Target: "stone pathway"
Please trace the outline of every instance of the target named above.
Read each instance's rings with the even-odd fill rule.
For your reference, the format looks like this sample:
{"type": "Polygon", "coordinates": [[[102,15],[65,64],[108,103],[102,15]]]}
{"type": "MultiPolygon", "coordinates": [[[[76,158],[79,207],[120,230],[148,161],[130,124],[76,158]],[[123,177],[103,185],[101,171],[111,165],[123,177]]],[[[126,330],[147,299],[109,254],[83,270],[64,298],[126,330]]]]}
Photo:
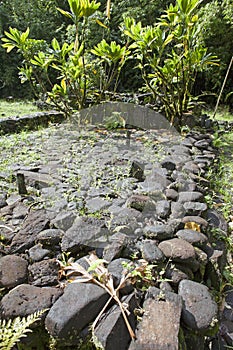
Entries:
{"type": "Polygon", "coordinates": [[[45,319],[46,329],[67,348],[77,346],[86,337],[88,328],[110,297],[103,288],[90,283],[72,283],[63,289],[66,282],[65,278],[60,277],[58,260],[66,264],[69,256],[86,269],[88,268],[85,258],[93,249],[99,257],[106,260],[116,288],[124,272],[122,260],[138,269],[153,263],[151,285],[146,294],[142,289],[138,280],[136,286],[129,284],[120,290],[120,296],[131,312],[130,323],[138,339],[131,340],[118,305],[110,304],[96,329],[96,340],[105,349],[178,349],[178,344],[186,345],[188,349],[218,349],[214,344],[232,345],[230,327],[217,334],[218,308],[210,291],[214,289],[220,289],[222,271],[225,259],[225,247],[211,237],[211,228],[223,227],[227,232],[227,223],[215,210],[208,210],[204,200],[208,183],[204,175],[216,158],[210,135],[191,132],[184,140],[176,133],[166,130],[143,130],[131,129],[111,131],[89,125],[79,130],[77,125],[68,123],[54,126],[40,131],[1,137],[2,148],[0,169],[2,187],[0,204],[1,228],[0,287],[4,289],[1,301],[1,317],[24,316],[44,308],[50,308],[45,319]],[[16,194],[18,175],[24,176],[27,193],[24,197],[16,194]],[[138,322],[133,314],[135,309],[142,310],[142,320],[138,322]]]}

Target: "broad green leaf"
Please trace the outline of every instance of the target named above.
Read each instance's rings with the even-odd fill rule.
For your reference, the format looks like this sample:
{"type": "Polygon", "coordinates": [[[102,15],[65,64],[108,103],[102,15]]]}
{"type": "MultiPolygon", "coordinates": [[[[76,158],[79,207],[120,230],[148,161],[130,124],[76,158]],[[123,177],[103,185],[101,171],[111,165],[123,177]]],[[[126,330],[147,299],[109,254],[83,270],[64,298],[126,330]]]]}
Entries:
{"type": "Polygon", "coordinates": [[[25,42],[29,35],[30,30],[29,27],[28,27],[26,31],[22,33],[20,38],[22,42],[25,42]]]}
{"type": "Polygon", "coordinates": [[[52,43],[51,43],[54,50],[56,51],[60,51],[60,47],[59,43],[56,38],[53,38],[52,43]]]}
{"type": "Polygon", "coordinates": [[[65,16],[71,19],[73,19],[72,14],[67,11],[64,10],[60,8],[57,8],[58,11],[65,16]]]}
{"type": "Polygon", "coordinates": [[[17,42],[19,38],[15,35],[5,31],[6,32],[4,32],[6,36],[14,41],[16,41],[17,42]]]}
{"type": "Polygon", "coordinates": [[[9,43],[5,43],[7,44],[3,44],[2,47],[6,49],[7,53],[10,53],[16,46],[9,43]]]}

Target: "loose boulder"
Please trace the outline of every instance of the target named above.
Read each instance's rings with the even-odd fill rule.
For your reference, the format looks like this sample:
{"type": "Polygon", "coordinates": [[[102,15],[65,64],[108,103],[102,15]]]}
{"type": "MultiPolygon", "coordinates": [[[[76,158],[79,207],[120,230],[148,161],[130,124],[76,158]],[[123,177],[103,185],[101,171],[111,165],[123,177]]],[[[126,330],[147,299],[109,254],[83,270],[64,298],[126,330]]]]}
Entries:
{"type": "Polygon", "coordinates": [[[3,288],[12,288],[27,281],[27,274],[28,264],[26,260],[16,255],[6,255],[0,259],[0,287],[3,288]]]}
{"type": "Polygon", "coordinates": [[[51,307],[53,304],[62,293],[61,289],[50,287],[45,287],[41,288],[27,284],[21,284],[13,289],[7,294],[3,297],[0,304],[1,310],[1,314],[2,318],[12,318],[18,316],[24,317],[34,313],[39,310],[43,310],[51,307]]]}

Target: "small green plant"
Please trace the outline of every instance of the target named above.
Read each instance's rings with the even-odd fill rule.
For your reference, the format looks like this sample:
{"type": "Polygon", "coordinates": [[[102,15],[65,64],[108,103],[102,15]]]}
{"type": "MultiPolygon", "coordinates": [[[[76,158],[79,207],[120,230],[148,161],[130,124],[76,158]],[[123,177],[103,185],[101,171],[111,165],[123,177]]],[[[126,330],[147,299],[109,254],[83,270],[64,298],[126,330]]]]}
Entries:
{"type": "Polygon", "coordinates": [[[138,287],[142,288],[144,290],[148,288],[149,286],[154,284],[155,278],[153,272],[154,267],[155,269],[155,265],[148,264],[148,262],[143,259],[139,259],[138,261],[132,262],[122,262],[122,265],[130,275],[130,282],[138,287]]]}
{"type": "Polygon", "coordinates": [[[104,125],[108,130],[112,130],[120,128],[125,128],[126,123],[125,119],[121,116],[121,113],[117,112],[112,112],[112,114],[104,119],[104,125]]]}
{"type": "Polygon", "coordinates": [[[40,320],[46,310],[42,310],[30,315],[26,317],[16,317],[15,319],[5,320],[0,320],[0,349],[5,350],[10,350],[19,342],[22,337],[26,337],[26,334],[33,331],[29,328],[35,322],[40,320]]]}
{"type": "Polygon", "coordinates": [[[230,265],[226,266],[223,271],[223,276],[227,282],[228,285],[231,286],[233,285],[233,267],[231,263],[230,265]]]}
{"type": "Polygon", "coordinates": [[[72,264],[74,260],[71,256],[70,258],[71,253],[69,252],[64,252],[61,254],[61,258],[59,260],[59,264],[61,268],[61,272],[66,266],[70,266],[71,262],[72,264]]]}

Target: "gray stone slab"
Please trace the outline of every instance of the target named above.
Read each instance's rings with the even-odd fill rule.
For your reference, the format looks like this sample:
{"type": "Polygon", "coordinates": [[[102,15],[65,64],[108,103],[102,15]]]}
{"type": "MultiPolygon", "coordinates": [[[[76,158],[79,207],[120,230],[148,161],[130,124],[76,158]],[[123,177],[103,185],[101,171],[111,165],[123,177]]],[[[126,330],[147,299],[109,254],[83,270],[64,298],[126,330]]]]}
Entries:
{"type": "Polygon", "coordinates": [[[225,302],[223,314],[224,316],[227,320],[232,322],[232,327],[233,325],[233,291],[231,290],[230,290],[226,292],[225,302]]]}
{"type": "Polygon", "coordinates": [[[179,230],[176,234],[177,237],[182,239],[194,245],[198,245],[206,243],[208,241],[208,237],[202,233],[200,232],[189,229],[182,229],[184,230],[179,230]]]}
{"type": "Polygon", "coordinates": [[[186,326],[191,329],[197,331],[206,331],[214,327],[218,322],[217,316],[218,308],[216,303],[213,299],[207,286],[201,284],[193,281],[187,280],[182,280],[179,285],[178,294],[183,298],[184,304],[182,312],[182,319],[186,326]]]}
{"type": "Polygon", "coordinates": [[[104,248],[103,254],[103,258],[107,261],[109,262],[119,257],[122,251],[129,241],[127,235],[124,234],[120,232],[118,232],[110,237],[110,241],[108,245],[104,248]]]}
{"type": "Polygon", "coordinates": [[[53,286],[58,284],[59,265],[58,264],[56,260],[57,259],[49,259],[37,262],[36,262],[29,266],[29,274],[30,272],[29,279],[30,283],[36,286],[53,286]]]}
{"type": "Polygon", "coordinates": [[[41,231],[37,236],[37,242],[42,244],[44,246],[52,246],[56,245],[60,242],[62,237],[64,233],[62,230],[58,229],[46,229],[48,230],[41,231]]]}
{"type": "Polygon", "coordinates": [[[44,249],[42,245],[39,243],[38,243],[28,250],[28,254],[30,259],[31,264],[32,263],[40,261],[45,258],[47,257],[47,258],[51,256],[52,254],[52,252],[48,249],[44,249]]]}
{"type": "Polygon", "coordinates": [[[178,192],[175,190],[171,188],[167,188],[165,191],[165,196],[166,194],[167,199],[175,201],[176,200],[178,196],[178,192]]]}
{"type": "MultiPolygon", "coordinates": [[[[103,320],[102,319],[95,331],[95,337],[105,350],[127,350],[130,342],[130,335],[124,320],[119,305],[114,305],[110,310],[103,320]]],[[[138,305],[134,294],[132,294],[122,299],[122,302],[128,306],[127,308],[130,313],[127,317],[132,329],[134,330],[136,325],[136,321],[134,313],[134,310],[138,305]]]]}
{"type": "Polygon", "coordinates": [[[96,219],[92,220],[92,218],[82,217],[77,217],[73,224],[65,233],[62,239],[61,247],[63,251],[79,252],[83,247],[92,248],[94,247],[101,248],[105,247],[108,243],[109,239],[109,231],[104,225],[103,221],[96,219]]]}
{"type": "Polygon", "coordinates": [[[52,221],[51,219],[51,224],[52,224],[57,228],[65,231],[69,229],[72,226],[77,215],[72,212],[66,211],[60,211],[52,221]]]}
{"type": "Polygon", "coordinates": [[[38,233],[48,228],[49,228],[49,221],[47,217],[46,218],[46,214],[45,210],[38,210],[34,212],[29,212],[28,216],[24,222],[21,228],[16,234],[13,239],[10,248],[10,252],[15,253],[19,253],[24,251],[27,249],[31,248],[34,244],[37,237],[38,233]]]}
{"type": "Polygon", "coordinates": [[[86,204],[85,206],[89,213],[94,213],[103,210],[103,209],[107,209],[111,204],[111,202],[100,197],[96,197],[94,198],[88,199],[86,200],[86,204]]]}
{"type": "Polygon", "coordinates": [[[193,191],[194,192],[185,191],[183,192],[179,192],[178,201],[182,203],[188,202],[199,201],[203,199],[203,194],[201,192],[197,192],[193,191]]]}
{"type": "Polygon", "coordinates": [[[0,304],[2,317],[7,318],[12,318],[18,316],[23,317],[32,314],[36,311],[46,309],[52,306],[52,305],[62,293],[61,289],[50,287],[45,287],[41,288],[27,284],[21,284],[13,289],[7,294],[3,297],[0,304]]]}
{"type": "Polygon", "coordinates": [[[148,292],[148,296],[143,305],[144,313],[142,319],[139,323],[136,333],[137,341],[132,341],[129,350],[178,350],[179,346],[178,341],[178,336],[180,325],[180,319],[182,307],[182,298],[177,295],[178,294],[160,290],[156,288],[149,288],[148,292]]]}
{"type": "Polygon", "coordinates": [[[82,329],[95,319],[109,298],[109,294],[102,288],[96,285],[89,283],[70,283],[65,289],[64,293],[51,308],[46,318],[45,323],[47,329],[52,336],[63,340],[71,344],[75,344],[77,340],[78,335],[82,329]]]}
{"type": "Polygon", "coordinates": [[[160,262],[164,260],[165,258],[164,254],[162,252],[158,247],[155,240],[144,240],[142,246],[142,257],[150,263],[156,262],[160,262]]]}
{"type": "Polygon", "coordinates": [[[171,258],[174,261],[178,262],[182,262],[195,259],[195,252],[194,248],[191,244],[186,241],[182,239],[174,238],[175,239],[168,240],[161,242],[158,246],[159,248],[167,258],[171,258]]]}
{"type": "Polygon", "coordinates": [[[127,207],[135,209],[141,212],[144,210],[155,210],[155,203],[151,200],[149,196],[134,194],[127,199],[126,204],[127,207]]]}
{"type": "Polygon", "coordinates": [[[158,216],[159,217],[164,219],[167,218],[170,212],[170,202],[166,200],[161,200],[156,203],[156,212],[158,216]]]}
{"type": "Polygon", "coordinates": [[[27,171],[22,170],[17,173],[20,174],[24,175],[25,180],[26,184],[27,184],[38,189],[41,189],[45,187],[49,187],[53,185],[56,181],[55,180],[51,175],[47,174],[39,173],[28,171],[27,171]]]}
{"type": "Polygon", "coordinates": [[[215,210],[213,209],[209,209],[207,212],[207,219],[210,225],[214,227],[218,227],[218,228],[223,231],[221,232],[227,234],[228,229],[228,225],[223,215],[215,210]]]}
{"type": "Polygon", "coordinates": [[[173,227],[169,225],[163,224],[157,224],[153,225],[149,225],[145,227],[143,231],[146,237],[154,239],[162,240],[165,239],[172,238],[174,233],[173,232],[173,227]]]}
{"type": "Polygon", "coordinates": [[[183,205],[183,206],[185,210],[185,215],[200,215],[207,210],[207,205],[205,203],[197,202],[185,202],[183,205]]]}

